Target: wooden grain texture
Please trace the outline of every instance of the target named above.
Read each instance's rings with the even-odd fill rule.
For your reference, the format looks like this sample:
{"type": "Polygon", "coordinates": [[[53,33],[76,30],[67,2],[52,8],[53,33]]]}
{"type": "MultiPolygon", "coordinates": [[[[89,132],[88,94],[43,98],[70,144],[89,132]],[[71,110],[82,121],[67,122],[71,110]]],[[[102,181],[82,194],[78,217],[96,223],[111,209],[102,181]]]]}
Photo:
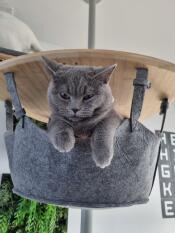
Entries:
{"type": "Polygon", "coordinates": [[[0,52],[0,62],[14,57],[15,56],[5,54],[0,52]]]}
{"type": "Polygon", "coordinates": [[[8,71],[15,73],[18,91],[23,105],[26,110],[27,115],[41,121],[47,122],[50,114],[47,98],[47,90],[50,78],[44,70],[41,60],[41,56],[44,55],[63,63],[67,64],[97,66],[105,66],[117,63],[118,67],[112,76],[110,83],[115,99],[115,107],[120,113],[126,117],[129,117],[130,110],[133,92],[133,81],[136,75],[136,68],[148,68],[149,72],[149,77],[148,77],[152,84],[151,89],[147,90],[146,93],[142,112],[140,120],[142,121],[147,118],[159,112],[161,99],[167,97],[171,103],[175,98],[175,64],[170,63],[165,61],[146,56],[136,54],[106,50],[91,50],[86,49],[82,50],[62,50],[42,52],[26,55],[4,61],[0,63],[0,99],[3,100],[9,99],[9,94],[7,93],[3,73],[8,71]]]}

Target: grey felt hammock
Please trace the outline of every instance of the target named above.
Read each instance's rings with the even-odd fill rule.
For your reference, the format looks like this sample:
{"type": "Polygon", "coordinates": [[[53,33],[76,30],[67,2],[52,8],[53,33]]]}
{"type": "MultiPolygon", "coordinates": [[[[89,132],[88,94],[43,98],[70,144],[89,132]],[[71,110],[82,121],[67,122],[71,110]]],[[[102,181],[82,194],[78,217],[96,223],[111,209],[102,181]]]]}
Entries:
{"type": "Polygon", "coordinates": [[[14,131],[15,132],[7,131],[5,135],[5,139],[9,160],[9,164],[14,187],[13,192],[23,197],[45,203],[51,203],[62,206],[70,206],[94,208],[100,208],[124,206],[145,203],[147,202],[152,188],[154,178],[159,146],[160,142],[160,138],[137,121],[140,115],[145,91],[148,85],[146,69],[138,69],[136,78],[134,81],[134,92],[130,119],[125,119],[117,129],[114,142],[114,156],[110,166],[103,169],[96,167],[91,155],[90,140],[88,139],[83,140],[77,139],[75,147],[70,153],[61,153],[56,150],[50,142],[46,132],[37,126],[25,115],[25,111],[22,109],[17,92],[14,78],[12,73],[6,73],[5,76],[9,93],[10,93],[15,110],[15,114],[19,121],[14,131]]]}

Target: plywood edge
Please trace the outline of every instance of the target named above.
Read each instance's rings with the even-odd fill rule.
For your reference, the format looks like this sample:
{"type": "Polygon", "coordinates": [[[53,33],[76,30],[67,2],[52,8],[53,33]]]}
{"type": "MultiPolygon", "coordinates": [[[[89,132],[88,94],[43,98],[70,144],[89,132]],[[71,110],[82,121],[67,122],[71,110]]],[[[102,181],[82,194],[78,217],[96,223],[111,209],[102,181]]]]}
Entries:
{"type": "Polygon", "coordinates": [[[7,70],[13,69],[15,66],[32,62],[36,61],[40,61],[40,57],[44,55],[53,58],[62,58],[71,57],[75,58],[86,57],[90,58],[91,57],[103,58],[103,57],[111,59],[123,61],[128,62],[132,62],[143,65],[144,66],[155,66],[155,67],[175,72],[175,64],[172,63],[167,61],[152,57],[138,54],[125,52],[121,51],[106,50],[94,49],[64,49],[62,50],[58,50],[44,51],[31,54],[23,55],[19,57],[12,58],[8,60],[2,61],[0,64],[0,71],[4,72],[7,70]]]}

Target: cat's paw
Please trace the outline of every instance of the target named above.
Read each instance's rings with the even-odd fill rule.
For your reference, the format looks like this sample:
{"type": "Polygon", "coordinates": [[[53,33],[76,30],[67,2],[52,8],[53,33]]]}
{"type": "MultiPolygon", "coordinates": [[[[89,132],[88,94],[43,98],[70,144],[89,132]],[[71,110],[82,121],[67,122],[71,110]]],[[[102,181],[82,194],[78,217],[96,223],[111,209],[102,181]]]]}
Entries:
{"type": "Polygon", "coordinates": [[[68,132],[63,132],[61,133],[56,135],[54,139],[54,143],[53,144],[56,149],[60,152],[62,152],[62,153],[71,151],[74,147],[75,143],[75,138],[73,134],[74,133],[68,132]]]}
{"type": "Polygon", "coordinates": [[[113,157],[113,148],[107,147],[102,146],[100,147],[97,146],[95,149],[94,148],[92,152],[93,159],[95,162],[97,167],[104,168],[110,165],[111,163],[111,161],[113,157]]]}

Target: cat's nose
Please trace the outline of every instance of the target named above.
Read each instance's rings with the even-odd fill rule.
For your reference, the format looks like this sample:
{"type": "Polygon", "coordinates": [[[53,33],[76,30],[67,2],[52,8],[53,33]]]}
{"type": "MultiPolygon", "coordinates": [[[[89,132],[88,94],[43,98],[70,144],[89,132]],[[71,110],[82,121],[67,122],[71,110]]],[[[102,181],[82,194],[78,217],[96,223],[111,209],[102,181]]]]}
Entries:
{"type": "Polygon", "coordinates": [[[74,108],[71,110],[75,113],[80,109],[74,108]]]}

